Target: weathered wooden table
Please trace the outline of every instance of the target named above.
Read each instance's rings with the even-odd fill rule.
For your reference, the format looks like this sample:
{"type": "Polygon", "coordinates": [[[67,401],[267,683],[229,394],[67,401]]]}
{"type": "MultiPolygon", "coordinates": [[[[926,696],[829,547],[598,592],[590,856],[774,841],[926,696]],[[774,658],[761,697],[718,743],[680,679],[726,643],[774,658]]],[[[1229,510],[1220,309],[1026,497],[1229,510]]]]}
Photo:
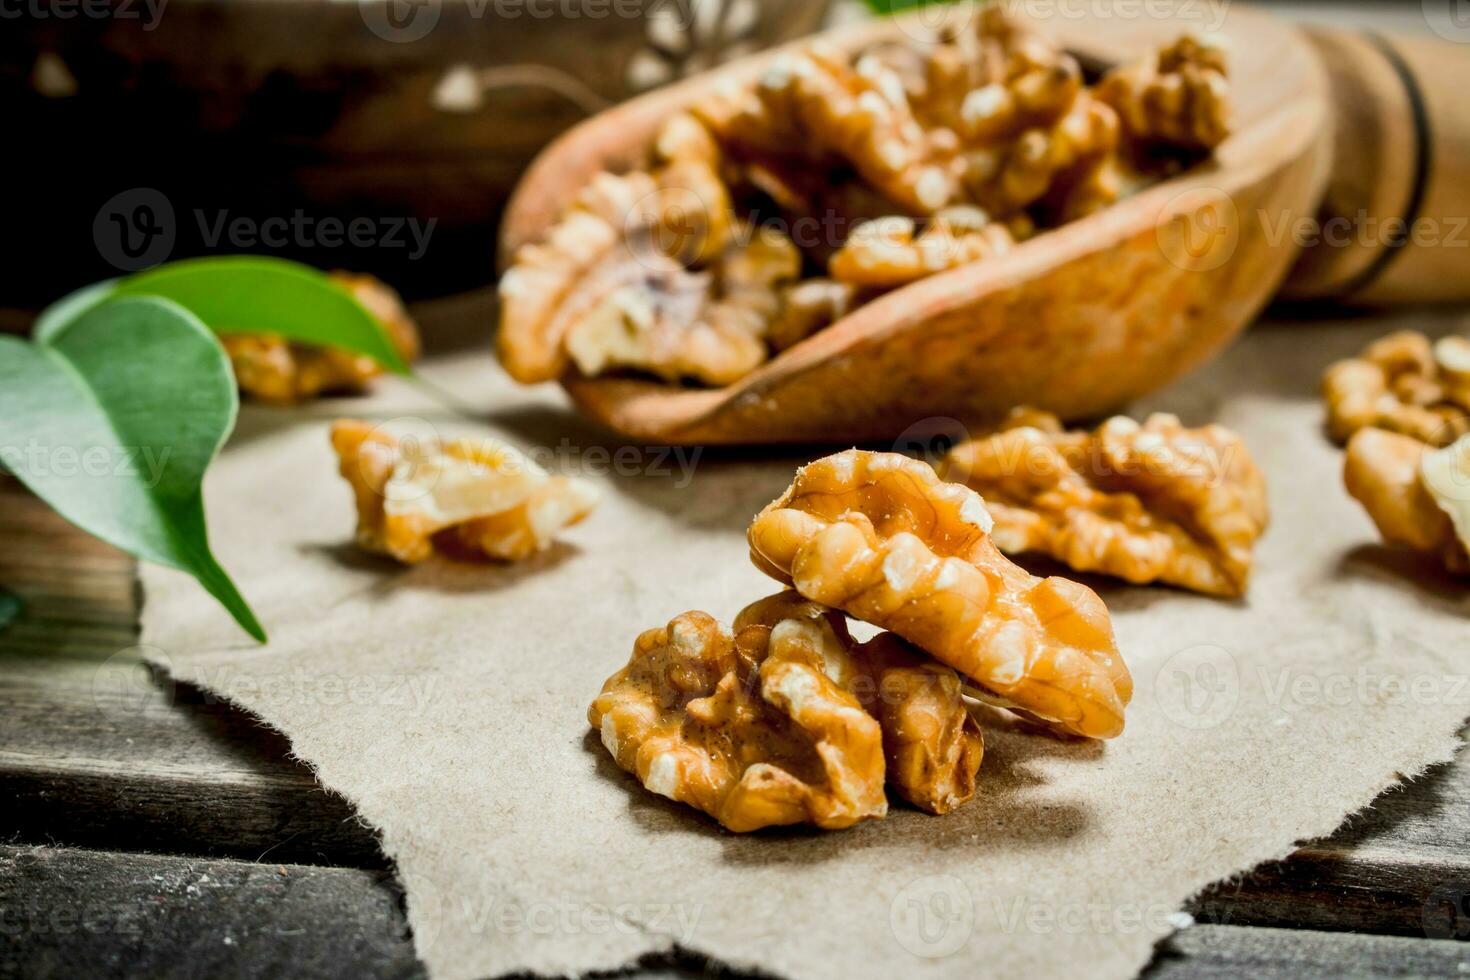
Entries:
{"type": "MultiPolygon", "coordinates": [[[[139,594],[132,560],[74,530],[9,478],[0,478],[0,583],[24,596],[29,610],[0,637],[0,976],[197,976],[392,977],[420,975],[397,886],[372,834],[340,799],[322,790],[305,767],[291,760],[285,740],[235,708],[144,669],[136,647],[139,594]]],[[[1470,756],[1385,796],[1331,839],[1305,845],[1287,860],[1201,895],[1191,909],[1197,923],[1160,945],[1149,976],[1201,977],[1255,974],[1284,977],[1441,976],[1470,973],[1470,932],[1470,756]]],[[[659,973],[703,973],[699,962],[649,963],[659,973]]]]}

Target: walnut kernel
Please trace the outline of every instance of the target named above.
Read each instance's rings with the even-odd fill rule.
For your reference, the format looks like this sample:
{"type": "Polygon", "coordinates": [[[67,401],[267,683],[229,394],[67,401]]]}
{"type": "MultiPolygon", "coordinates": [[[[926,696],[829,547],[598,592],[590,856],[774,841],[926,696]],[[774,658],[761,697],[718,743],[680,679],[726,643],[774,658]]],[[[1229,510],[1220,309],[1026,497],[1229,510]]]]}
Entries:
{"type": "MultiPolygon", "coordinates": [[[[231,362],[241,392],[265,403],[281,406],[295,405],[324,394],[361,392],[383,369],[372,358],[346,350],[293,342],[273,334],[223,333],[219,338],[231,362]]],[[[396,292],[372,276],[336,271],[329,278],[349,292],[380,323],[398,354],[407,362],[418,358],[420,345],[417,328],[396,292]]]]}
{"type": "Polygon", "coordinates": [[[1107,573],[1137,584],[1159,581],[1214,595],[1237,596],[1244,593],[1252,565],[1253,547],[1268,523],[1264,479],[1239,437],[1219,425],[1186,430],[1173,415],[1154,415],[1142,425],[1122,416],[1109,420],[1093,432],[1064,432],[1056,417],[1023,408],[998,431],[954,447],[942,468],[947,477],[967,484],[984,495],[996,524],[992,538],[1005,553],[1043,553],[1079,571],[1107,573]]]}
{"type": "Polygon", "coordinates": [[[449,442],[400,440],[362,420],[339,420],[332,428],[332,442],[339,458],[340,472],[353,488],[358,516],[357,542],[364,550],[388,555],[404,563],[418,563],[441,551],[475,553],[506,560],[521,560],[549,547],[559,531],[584,519],[597,503],[598,491],[584,480],[552,476],[515,448],[490,438],[457,440],[449,442]]]}
{"type": "Polygon", "coordinates": [[[810,598],[893,632],[952,667],[1018,713],[1042,720],[1061,732],[1100,739],[1119,735],[1133,685],[1116,647],[1107,610],[1091,590],[1062,578],[1038,579],[1007,560],[990,540],[991,519],[980,496],[962,485],[942,483],[928,465],[894,454],[851,450],[802,467],[790,488],[757,516],[748,533],[754,562],[764,571],[810,598]]]}
{"type": "Polygon", "coordinates": [[[636,776],[648,790],[708,812],[730,831],[747,832],[769,826],[808,822],[830,830],[886,815],[882,737],[879,725],[831,676],[849,670],[845,628],[835,616],[746,623],[737,636],[703,612],[688,612],[638,638],[630,663],[608,680],[589,710],[589,721],[619,765],[636,776]]]}

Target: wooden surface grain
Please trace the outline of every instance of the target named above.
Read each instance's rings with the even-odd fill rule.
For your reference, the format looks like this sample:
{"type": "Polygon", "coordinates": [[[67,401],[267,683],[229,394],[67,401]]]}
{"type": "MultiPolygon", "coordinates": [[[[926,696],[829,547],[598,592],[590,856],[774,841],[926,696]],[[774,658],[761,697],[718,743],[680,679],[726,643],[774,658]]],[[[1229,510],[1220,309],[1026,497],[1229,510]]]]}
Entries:
{"type": "MultiPolygon", "coordinates": [[[[0,584],[25,598],[26,613],[0,636],[0,840],[0,976],[153,975],[270,976],[288,962],[293,976],[419,976],[390,870],[372,834],[344,801],[320,788],[307,768],[290,758],[287,741],[240,710],[143,667],[137,645],[138,593],[133,561],[70,527],[12,480],[0,478],[0,584]],[[113,931],[58,926],[92,909],[162,942],[147,943],[113,931]]],[[[1281,976],[1442,976],[1470,970],[1470,947],[1448,941],[1470,938],[1470,759],[1465,756],[1383,796],[1330,839],[1305,845],[1290,858],[1210,889],[1190,906],[1198,924],[1160,946],[1150,977],[1281,976]]],[[[653,963],[642,973],[703,973],[705,963],[653,963]]]]}
{"type": "MultiPolygon", "coordinates": [[[[414,955],[399,888],[388,874],[354,870],[32,846],[0,846],[0,932],[12,941],[0,946],[0,976],[211,978],[289,976],[302,980],[348,976],[409,980],[426,975],[414,955]]],[[[1290,977],[1294,980],[1347,980],[1370,977],[1450,977],[1470,971],[1470,945],[1448,941],[1361,935],[1338,936],[1310,931],[1207,925],[1188,927],[1164,942],[1144,976],[1148,980],[1209,980],[1245,977],[1290,977]]],[[[704,976],[722,972],[693,957],[646,960],[635,973],[643,980],[704,976]]]]}

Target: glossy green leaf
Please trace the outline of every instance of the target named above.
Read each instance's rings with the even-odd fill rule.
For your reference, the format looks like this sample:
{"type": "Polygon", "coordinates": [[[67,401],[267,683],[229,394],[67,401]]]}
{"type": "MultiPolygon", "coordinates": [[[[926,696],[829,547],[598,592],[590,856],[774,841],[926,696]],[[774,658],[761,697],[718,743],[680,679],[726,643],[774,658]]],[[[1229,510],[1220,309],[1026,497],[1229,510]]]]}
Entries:
{"type": "Polygon", "coordinates": [[[17,595],[0,587],[0,631],[2,631],[24,611],[24,603],[17,595]]]}
{"type": "Polygon", "coordinates": [[[110,296],[116,289],[120,279],[109,279],[90,284],[72,292],[45,308],[39,315],[33,327],[33,337],[38,341],[43,341],[54,334],[62,327],[110,296]]]}
{"type": "Polygon", "coordinates": [[[958,0],[866,0],[869,7],[879,14],[893,14],[925,7],[952,4],[958,0]]]}
{"type": "Polygon", "coordinates": [[[161,266],[124,278],[83,288],[48,308],[37,322],[33,337],[43,343],[83,312],[108,299],[126,296],[154,296],[168,299],[190,311],[209,328],[217,332],[273,333],[298,342],[345,349],[369,356],[389,370],[404,375],[410,369],[393,346],[384,328],[350,293],[317,269],[285,260],[253,256],[230,256],[187,260],[161,266]]]}
{"type": "Polygon", "coordinates": [[[254,638],[264,641],[265,632],[209,549],[201,487],[204,472],[233,428],[239,402],[229,362],[218,342],[191,312],[170,301],[152,297],[112,297],[49,331],[43,344],[0,335],[0,450],[10,471],[69,522],[137,557],[191,573],[254,638]]]}

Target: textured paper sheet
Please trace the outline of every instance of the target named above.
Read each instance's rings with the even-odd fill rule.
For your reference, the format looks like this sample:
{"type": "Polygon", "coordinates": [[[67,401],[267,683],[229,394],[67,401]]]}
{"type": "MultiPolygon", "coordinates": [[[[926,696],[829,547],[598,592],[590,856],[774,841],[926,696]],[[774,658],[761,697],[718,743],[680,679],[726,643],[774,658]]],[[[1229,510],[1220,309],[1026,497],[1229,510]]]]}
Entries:
{"type": "Polygon", "coordinates": [[[188,579],[146,568],[145,638],[176,677],[225,695],[282,731],[324,784],[354,801],[402,872],[417,949],[436,979],[526,971],[555,975],[613,968],[676,945],[730,964],[810,980],[859,976],[1130,976],[1145,964],[1183,901],[1205,885],[1291,851],[1295,842],[1324,835],[1398,779],[1450,757],[1470,702],[1469,591],[1378,544],[1370,523],[1340,486],[1341,453],[1323,437],[1316,388],[1322,367],[1391,327],[1391,323],[1264,325],[1218,363],[1145,405],[1238,428],[1269,476],[1274,515],[1248,601],[1237,603],[1091,580],[1108,602],[1138,689],[1124,737],[1100,747],[1010,733],[989,735],[978,800],[939,819],[896,805],[888,819],[839,833],[727,834],[702,815],[647,793],[613,765],[585,722],[586,706],[641,632],[693,607],[727,619],[774,586],[749,565],[743,536],[748,520],[816,450],[704,452],[688,478],[673,453],[625,450],[571,413],[556,390],[515,390],[484,354],[433,364],[428,374],[484,409],[488,427],[523,444],[548,446],[607,491],[601,509],[550,555],[517,567],[395,566],[354,551],[352,501],[327,445],[326,422],[341,411],[384,419],[418,415],[451,432],[457,425],[406,385],[384,385],[378,397],[295,412],[249,411],[206,487],[215,546],[272,634],[269,647],[254,647],[188,579]]]}

